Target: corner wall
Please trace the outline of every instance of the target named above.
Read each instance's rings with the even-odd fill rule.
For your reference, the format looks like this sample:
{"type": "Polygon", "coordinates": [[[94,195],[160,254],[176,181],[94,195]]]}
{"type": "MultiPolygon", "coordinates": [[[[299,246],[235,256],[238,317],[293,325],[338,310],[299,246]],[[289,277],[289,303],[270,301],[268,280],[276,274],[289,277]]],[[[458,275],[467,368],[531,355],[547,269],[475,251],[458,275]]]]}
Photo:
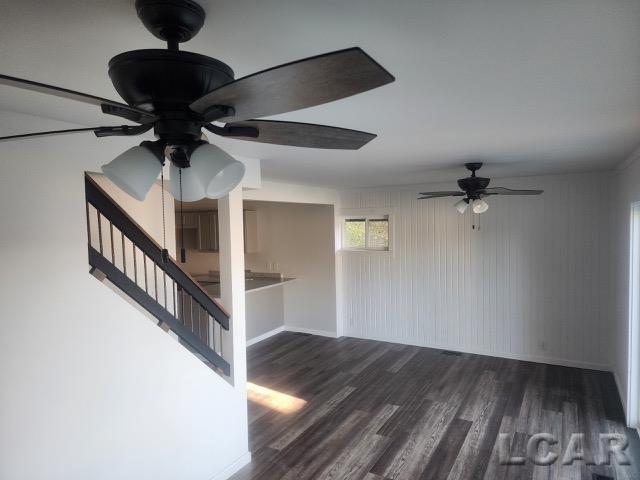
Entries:
{"type": "Polygon", "coordinates": [[[611,210],[612,252],[612,310],[611,327],[612,341],[610,354],[612,366],[625,411],[629,411],[627,403],[628,386],[629,316],[629,284],[630,262],[630,216],[632,203],[640,201],[640,149],[634,155],[614,172],[612,186],[613,193],[611,210]]]}
{"type": "MultiPolygon", "coordinates": [[[[139,479],[221,479],[248,460],[245,384],[241,382],[232,387],[131,305],[88,273],[83,171],[93,171],[142,139],[107,138],[98,140],[89,134],[1,143],[2,171],[0,178],[0,316],[2,320],[0,348],[0,478],[8,480],[139,479]]],[[[14,113],[0,112],[0,130],[5,132],[74,127],[68,124],[14,113]]],[[[158,227],[148,223],[160,218],[159,202],[147,207],[141,206],[135,219],[152,232],[158,227]]]]}
{"type": "MultiPolygon", "coordinates": [[[[248,255],[247,267],[260,272],[267,263],[278,265],[273,270],[281,272],[286,276],[297,279],[281,287],[284,298],[283,302],[284,324],[285,328],[332,336],[336,336],[336,296],[334,234],[334,208],[328,205],[299,204],[270,202],[259,204],[259,230],[261,253],[248,255]]],[[[251,296],[261,292],[249,292],[246,299],[251,302],[251,296]]]]}

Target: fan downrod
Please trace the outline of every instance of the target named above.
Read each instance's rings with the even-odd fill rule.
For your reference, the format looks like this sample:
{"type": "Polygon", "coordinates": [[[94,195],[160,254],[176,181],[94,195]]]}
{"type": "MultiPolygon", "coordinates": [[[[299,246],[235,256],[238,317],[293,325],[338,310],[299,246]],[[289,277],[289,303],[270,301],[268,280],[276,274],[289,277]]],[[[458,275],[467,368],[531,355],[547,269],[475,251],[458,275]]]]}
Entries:
{"type": "Polygon", "coordinates": [[[467,162],[469,163],[465,163],[465,167],[470,171],[472,172],[472,177],[475,177],[475,172],[481,168],[483,164],[482,162],[467,162]]]}
{"type": "Polygon", "coordinates": [[[204,24],[205,14],[203,8],[192,0],[136,0],[135,5],[138,16],[146,28],[156,37],[167,42],[168,48],[172,50],[177,50],[179,44],[190,40],[198,33],[204,24]]]}

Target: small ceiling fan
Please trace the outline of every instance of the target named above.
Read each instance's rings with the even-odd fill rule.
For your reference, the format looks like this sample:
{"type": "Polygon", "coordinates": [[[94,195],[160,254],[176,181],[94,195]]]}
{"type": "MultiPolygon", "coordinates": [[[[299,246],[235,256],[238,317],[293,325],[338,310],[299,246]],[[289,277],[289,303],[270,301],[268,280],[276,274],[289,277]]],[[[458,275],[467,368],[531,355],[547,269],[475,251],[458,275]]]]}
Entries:
{"type": "Polygon", "coordinates": [[[40,136],[92,131],[97,137],[138,135],[153,129],[158,141],[146,141],[128,150],[103,167],[103,171],[119,188],[142,201],[159,174],[166,157],[171,161],[171,187],[173,195],[187,201],[195,201],[205,197],[218,198],[226,194],[240,182],[244,174],[244,165],[204,139],[202,129],[224,137],[280,145],[329,149],[359,149],[374,138],[375,134],[328,126],[294,122],[255,119],[319,105],[341,99],[391,83],[396,79],[362,50],[356,47],[307,58],[278,66],[235,80],[233,70],[223,62],[200,54],[179,50],[179,44],[193,38],[204,24],[205,13],[201,6],[190,0],[135,0],[138,17],[152,34],[167,43],[167,49],[134,50],[119,54],[109,61],[109,78],[126,104],[58,87],[0,74],[0,85],[7,85],[87,103],[100,107],[104,114],[125,118],[138,125],[105,126],[30,133],[0,137],[0,141],[40,136]]]}
{"type": "Polygon", "coordinates": [[[449,191],[421,192],[418,200],[446,197],[465,197],[454,204],[459,213],[464,213],[471,203],[473,213],[479,214],[487,211],[489,206],[483,197],[498,195],[538,195],[543,193],[543,190],[516,190],[503,187],[496,187],[488,188],[491,179],[476,176],[476,171],[482,167],[483,163],[479,162],[465,163],[465,167],[471,172],[471,176],[457,180],[458,185],[462,191],[449,191]]]}

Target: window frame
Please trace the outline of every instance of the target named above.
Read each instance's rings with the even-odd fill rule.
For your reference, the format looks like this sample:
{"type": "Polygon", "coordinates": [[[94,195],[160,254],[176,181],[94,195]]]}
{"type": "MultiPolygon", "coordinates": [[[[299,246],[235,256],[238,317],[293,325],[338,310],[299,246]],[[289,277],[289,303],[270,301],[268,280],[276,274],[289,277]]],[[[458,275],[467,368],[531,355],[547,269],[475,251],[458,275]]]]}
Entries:
{"type": "Polygon", "coordinates": [[[340,242],[338,246],[338,251],[353,253],[365,253],[388,254],[392,253],[393,237],[393,214],[391,210],[385,209],[350,209],[342,211],[339,217],[339,234],[340,242]],[[365,220],[365,247],[347,247],[345,244],[345,225],[348,220],[365,220]],[[372,220],[386,220],[388,228],[388,244],[387,248],[373,247],[369,247],[369,222],[372,220]]]}

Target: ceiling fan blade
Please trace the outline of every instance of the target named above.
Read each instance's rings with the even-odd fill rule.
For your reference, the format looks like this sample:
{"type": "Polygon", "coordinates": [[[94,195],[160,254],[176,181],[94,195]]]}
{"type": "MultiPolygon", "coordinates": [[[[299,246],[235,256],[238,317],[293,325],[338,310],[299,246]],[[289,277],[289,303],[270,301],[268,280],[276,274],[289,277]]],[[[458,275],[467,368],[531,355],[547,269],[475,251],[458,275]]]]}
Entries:
{"type": "Polygon", "coordinates": [[[137,135],[146,132],[152,128],[151,124],[135,126],[124,125],[122,126],[96,127],[89,127],[48,131],[37,132],[0,137],[0,142],[33,137],[40,137],[60,135],[93,131],[97,137],[116,136],[126,136],[137,135]]]}
{"type": "Polygon", "coordinates": [[[65,98],[90,104],[100,107],[104,113],[120,116],[139,123],[149,123],[155,121],[156,117],[151,113],[122,103],[83,93],[63,88],[32,81],[4,75],[0,75],[0,85],[5,85],[55,96],[65,98]]]}
{"type": "Polygon", "coordinates": [[[543,193],[543,190],[519,190],[511,189],[503,187],[493,187],[491,188],[487,188],[479,192],[480,194],[485,195],[538,195],[543,193]]]}
{"type": "Polygon", "coordinates": [[[210,120],[237,121],[274,115],[319,105],[354,95],[393,82],[395,78],[361,49],[355,47],[347,49],[307,58],[268,69],[226,84],[196,100],[190,105],[191,109],[207,118],[206,112],[218,106],[232,107],[235,112],[224,117],[207,119],[210,120]]]}
{"type": "Polygon", "coordinates": [[[229,133],[222,133],[223,136],[262,143],[300,147],[324,149],[333,149],[356,150],[360,148],[376,137],[375,134],[354,130],[322,125],[303,123],[266,120],[251,120],[242,122],[231,123],[222,128],[229,133]],[[243,135],[243,132],[257,131],[257,136],[251,135],[243,135]]]}
{"type": "Polygon", "coordinates": [[[424,196],[419,198],[420,199],[437,198],[441,197],[454,196],[464,196],[466,192],[458,191],[437,191],[433,192],[420,192],[419,194],[424,196]]]}

